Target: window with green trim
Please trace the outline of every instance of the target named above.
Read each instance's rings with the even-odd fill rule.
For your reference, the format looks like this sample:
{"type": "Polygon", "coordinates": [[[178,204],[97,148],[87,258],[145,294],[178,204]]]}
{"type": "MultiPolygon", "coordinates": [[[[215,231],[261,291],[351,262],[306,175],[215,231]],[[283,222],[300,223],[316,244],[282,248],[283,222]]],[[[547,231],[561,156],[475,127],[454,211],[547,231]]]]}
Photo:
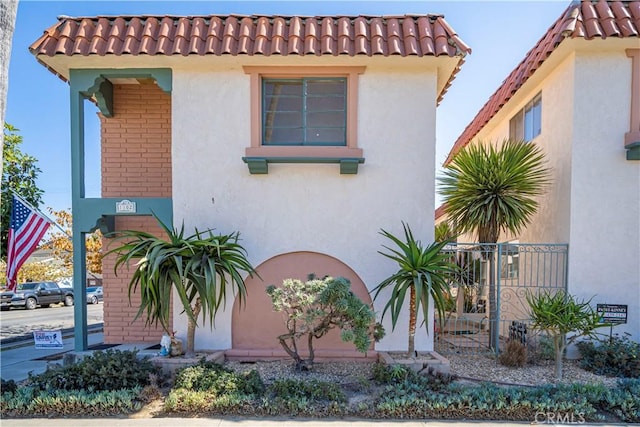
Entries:
{"type": "Polygon", "coordinates": [[[276,78],[262,78],[262,146],[347,146],[347,78],[311,77],[286,79],[276,78]]]}

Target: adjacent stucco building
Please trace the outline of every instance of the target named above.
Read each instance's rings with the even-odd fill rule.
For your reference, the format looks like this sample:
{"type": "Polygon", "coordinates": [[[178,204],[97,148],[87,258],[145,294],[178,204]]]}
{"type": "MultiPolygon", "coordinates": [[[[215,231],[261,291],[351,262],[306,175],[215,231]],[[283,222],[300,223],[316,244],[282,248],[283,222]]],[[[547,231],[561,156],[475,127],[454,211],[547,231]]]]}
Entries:
{"type": "MultiPolygon", "coordinates": [[[[592,303],[622,304],[628,307],[628,321],[613,331],[631,333],[635,342],[640,340],[640,13],[640,1],[583,1],[572,3],[494,93],[456,141],[446,162],[450,161],[467,144],[502,141],[506,138],[524,139],[543,148],[552,172],[552,184],[540,202],[540,206],[530,225],[520,236],[502,236],[502,240],[516,240],[522,243],[569,243],[567,287],[570,293],[585,299],[593,297],[592,303]]],[[[440,208],[435,215],[442,221],[445,208],[440,208]]]]}
{"type": "MultiPolygon", "coordinates": [[[[390,17],[201,16],[197,17],[150,16],[62,18],[30,47],[37,60],[70,84],[72,133],[74,242],[81,246],[81,236],[96,226],[111,230],[132,229],[160,230],[149,215],[150,211],[186,230],[213,228],[220,232],[240,231],[243,244],[262,279],[250,279],[246,310],[236,310],[231,295],[212,332],[208,325],[197,330],[196,349],[230,349],[229,356],[260,357],[282,354],[276,339],[280,320],[273,312],[263,288],[289,277],[305,279],[308,274],[346,276],[359,296],[370,302],[369,291],[397,268],[377,252],[383,243],[380,228],[399,233],[405,220],[424,241],[432,240],[434,220],[424,213],[434,209],[436,107],[470,49],[440,15],[406,16],[390,17]],[[102,131],[102,199],[84,198],[82,101],[90,97],[99,105],[102,131]]],[[[137,310],[135,298],[131,308],[127,295],[128,274],[113,275],[113,258],[104,260],[104,335],[106,343],[139,342],[159,343],[161,332],[130,321],[137,310]]],[[[402,318],[399,327],[376,346],[377,351],[407,348],[407,318],[402,318]]],[[[356,356],[336,338],[319,350],[318,356],[356,356]]],[[[175,305],[173,327],[180,338],[186,335],[186,318],[175,305]]],[[[416,338],[417,349],[431,351],[433,334],[421,330],[416,338]]],[[[76,326],[86,320],[86,308],[77,305],[76,326]]],[[[77,332],[76,349],[87,346],[77,332]]],[[[380,313],[385,301],[375,301],[374,308],[380,313]]],[[[83,263],[82,251],[76,250],[76,263],[83,263]]],[[[78,270],[74,283],[85,283],[78,270]]]]}

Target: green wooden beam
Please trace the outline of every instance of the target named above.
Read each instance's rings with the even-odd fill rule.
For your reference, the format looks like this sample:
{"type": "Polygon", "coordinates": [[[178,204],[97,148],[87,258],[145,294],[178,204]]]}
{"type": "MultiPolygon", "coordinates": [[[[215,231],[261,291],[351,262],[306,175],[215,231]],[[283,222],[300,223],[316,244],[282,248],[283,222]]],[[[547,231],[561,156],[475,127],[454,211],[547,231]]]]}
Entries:
{"type": "Polygon", "coordinates": [[[626,159],[629,160],[640,160],[640,141],[629,144],[628,143],[625,147],[627,151],[626,154],[626,159]]]}
{"type": "Polygon", "coordinates": [[[358,170],[358,165],[364,163],[365,159],[361,158],[324,157],[242,157],[242,159],[248,166],[251,174],[268,174],[268,163],[314,163],[321,164],[332,163],[336,163],[340,164],[340,174],[357,174],[358,170]]]}

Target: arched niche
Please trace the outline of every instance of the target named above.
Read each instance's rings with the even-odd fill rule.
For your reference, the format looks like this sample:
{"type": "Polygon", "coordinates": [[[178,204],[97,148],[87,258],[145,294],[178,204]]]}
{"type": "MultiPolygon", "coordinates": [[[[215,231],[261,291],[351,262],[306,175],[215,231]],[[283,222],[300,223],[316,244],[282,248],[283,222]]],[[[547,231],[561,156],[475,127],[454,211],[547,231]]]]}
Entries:
{"type": "MultiPolygon", "coordinates": [[[[313,273],[318,277],[329,275],[333,277],[344,277],[351,281],[351,289],[363,302],[371,304],[371,297],[363,281],[349,266],[337,259],[328,255],[314,252],[291,252],[273,257],[260,264],[256,269],[262,279],[257,277],[249,278],[246,282],[248,295],[245,306],[241,307],[237,298],[234,304],[232,315],[232,349],[227,352],[227,357],[234,359],[244,359],[248,360],[282,358],[287,357],[277,338],[281,334],[286,332],[283,313],[274,312],[271,301],[265,291],[269,285],[281,285],[284,279],[291,278],[306,280],[309,274],[313,273]]],[[[370,358],[375,356],[375,352],[364,354],[357,352],[353,344],[341,342],[339,330],[335,329],[319,340],[314,340],[314,348],[317,359],[349,358],[370,358]]]]}

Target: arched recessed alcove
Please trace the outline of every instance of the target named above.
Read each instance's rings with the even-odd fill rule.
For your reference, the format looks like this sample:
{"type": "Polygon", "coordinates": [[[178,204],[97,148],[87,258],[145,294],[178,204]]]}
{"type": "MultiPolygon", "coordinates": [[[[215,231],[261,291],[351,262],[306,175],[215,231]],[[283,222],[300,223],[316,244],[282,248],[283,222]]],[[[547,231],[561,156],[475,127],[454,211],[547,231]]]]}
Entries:
{"type": "MultiPolygon", "coordinates": [[[[325,254],[310,252],[292,252],[271,257],[256,268],[261,278],[256,277],[250,278],[246,281],[248,295],[245,306],[241,307],[237,298],[234,304],[232,315],[232,349],[226,352],[227,358],[249,360],[284,358],[288,357],[280,345],[277,337],[286,331],[283,314],[273,311],[271,300],[266,293],[266,288],[270,285],[280,286],[284,279],[291,278],[306,280],[309,274],[313,273],[318,277],[329,275],[335,277],[344,277],[351,281],[351,290],[365,303],[371,304],[371,297],[365,285],[358,275],[347,265],[341,261],[325,254]]],[[[315,357],[320,360],[344,358],[361,359],[373,358],[377,355],[373,349],[365,354],[357,352],[353,344],[341,342],[339,330],[335,329],[319,340],[314,340],[315,357]]]]}

